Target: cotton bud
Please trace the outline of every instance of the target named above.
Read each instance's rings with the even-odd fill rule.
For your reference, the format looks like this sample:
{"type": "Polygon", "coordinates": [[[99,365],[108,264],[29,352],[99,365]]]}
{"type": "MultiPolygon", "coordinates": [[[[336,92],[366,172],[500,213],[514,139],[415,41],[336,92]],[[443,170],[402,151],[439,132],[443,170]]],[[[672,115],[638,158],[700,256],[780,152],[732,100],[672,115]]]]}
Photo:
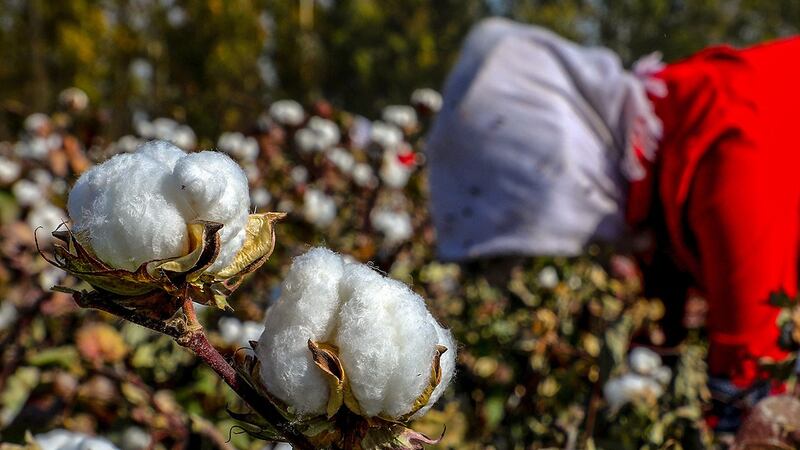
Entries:
{"type": "Polygon", "coordinates": [[[335,202],[333,198],[316,189],[308,189],[304,194],[303,201],[304,199],[303,213],[306,220],[318,227],[324,227],[328,225],[335,219],[337,210],[335,202]]]}
{"type": "Polygon", "coordinates": [[[392,149],[398,147],[403,141],[403,134],[401,130],[394,125],[376,120],[372,125],[370,137],[372,142],[373,142],[385,149],[392,149]]]}
{"type": "Polygon", "coordinates": [[[346,262],[341,256],[326,249],[315,248],[294,260],[283,284],[280,300],[266,312],[266,329],[256,348],[262,382],[268,391],[299,415],[334,415],[343,404],[351,411],[366,417],[378,417],[401,421],[423,415],[439,398],[451,379],[454,371],[456,347],[450,332],[440,326],[427,310],[423,299],[401,282],[384,277],[366,265],[346,262]],[[337,377],[321,369],[327,364],[337,364],[337,377]],[[324,359],[316,358],[322,352],[328,356],[324,359]]]}
{"type": "Polygon", "coordinates": [[[335,165],[342,173],[349,174],[355,165],[355,159],[351,153],[340,147],[334,147],[328,151],[326,155],[329,161],[335,165]]]}
{"type": "Polygon", "coordinates": [[[555,268],[551,266],[546,266],[538,273],[537,279],[540,285],[541,286],[547,289],[552,289],[556,287],[559,281],[559,277],[557,272],[555,268]]]}
{"type": "Polygon", "coordinates": [[[21,165],[17,162],[0,156],[0,186],[8,185],[19,179],[21,172],[21,165]]]}
{"type": "Polygon", "coordinates": [[[45,195],[40,186],[32,181],[23,178],[12,185],[12,192],[18,204],[27,207],[35,205],[44,201],[45,199],[45,195]]]}
{"type": "Polygon", "coordinates": [[[424,88],[413,91],[411,99],[412,105],[426,109],[431,112],[436,113],[441,109],[442,103],[442,97],[440,93],[430,88],[424,88]]]}
{"type": "Polygon", "coordinates": [[[255,189],[250,192],[251,205],[257,208],[264,208],[268,205],[272,198],[271,194],[269,192],[266,188],[261,187],[255,189]]]}
{"type": "Polygon", "coordinates": [[[208,271],[212,273],[230,264],[244,242],[249,205],[247,182],[241,169],[229,158],[223,154],[209,151],[187,155],[175,146],[162,141],[154,141],[141,145],[136,153],[118,155],[84,173],[76,183],[69,195],[68,210],[75,232],[85,237],[96,255],[104,262],[114,267],[133,271],[146,261],[178,257],[189,252],[188,223],[197,220],[206,220],[222,223],[220,253],[208,271]]]}
{"type": "Polygon", "coordinates": [[[651,402],[656,400],[662,395],[664,390],[661,384],[652,378],[633,373],[628,373],[619,377],[611,379],[606,383],[603,389],[604,397],[612,411],[618,411],[621,407],[630,402],[639,401],[647,401],[651,402]]]}
{"type": "Polygon", "coordinates": [[[93,437],[83,433],[65,430],[66,429],[56,429],[46,433],[34,435],[34,439],[36,443],[41,450],[120,450],[105,438],[97,437],[93,437]]]}
{"type": "Polygon", "coordinates": [[[411,236],[413,231],[411,219],[407,213],[403,212],[396,212],[388,210],[374,210],[370,216],[371,222],[374,228],[384,234],[386,245],[393,246],[408,240],[411,236]]]}
{"type": "Polygon", "coordinates": [[[628,356],[628,360],[631,370],[640,375],[649,376],[653,376],[662,365],[661,357],[656,353],[649,349],[644,347],[637,347],[632,350],[628,356]]]}
{"type": "Polygon", "coordinates": [[[269,109],[269,114],[271,118],[282,125],[293,126],[297,126],[301,124],[305,117],[305,114],[301,105],[293,100],[281,100],[273,103],[272,104],[269,109]]]}
{"type": "Polygon", "coordinates": [[[360,187],[371,188],[375,187],[377,181],[374,175],[372,168],[368,164],[364,163],[357,163],[353,168],[352,175],[354,183],[360,187]]]}
{"type": "Polygon", "coordinates": [[[382,114],[382,119],[386,122],[395,126],[403,130],[412,130],[417,127],[418,121],[416,111],[411,106],[403,105],[391,105],[384,108],[382,114]]]}
{"type": "Polygon", "coordinates": [[[397,189],[402,188],[407,184],[411,174],[413,166],[403,164],[400,160],[396,151],[392,150],[384,151],[381,167],[379,172],[381,179],[385,185],[397,189]]]}

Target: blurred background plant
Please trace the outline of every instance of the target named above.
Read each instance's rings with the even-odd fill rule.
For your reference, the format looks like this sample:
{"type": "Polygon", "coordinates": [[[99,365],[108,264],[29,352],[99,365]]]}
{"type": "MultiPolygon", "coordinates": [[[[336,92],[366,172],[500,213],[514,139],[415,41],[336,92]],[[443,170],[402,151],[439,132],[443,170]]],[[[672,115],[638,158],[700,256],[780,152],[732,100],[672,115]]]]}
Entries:
{"type": "MultiPolygon", "coordinates": [[[[692,297],[686,312],[687,337],[673,346],[662,319],[670,305],[641,297],[639,274],[630,258],[596,247],[580,258],[501,259],[461,266],[437,261],[427,205],[424,136],[441,101],[436,92],[419,88],[439,88],[470,25],[492,13],[545,25],[580,41],[611,46],[628,62],[652,50],[661,50],[669,61],[716,42],[744,44],[798,32],[800,5],[793,1],[530,1],[495,0],[380,2],[376,0],[222,1],[77,0],[69,2],[0,0],[0,221],[0,441],[23,444],[27,432],[37,435],[59,428],[108,438],[119,448],[263,448],[265,444],[240,431],[225,410],[242,411],[235,395],[209,370],[168,339],[99,312],[78,309],[68,295],[48,290],[56,283],[80,289],[81,283],[48,266],[37,254],[33,230],[46,250],[49,233],[67,219],[64,207],[69,187],[86,168],[151,138],[166,139],[187,150],[213,147],[232,155],[247,172],[253,210],[283,210],[289,217],[278,226],[278,244],[270,261],[231,298],[234,313],[207,309],[200,314],[215,343],[228,357],[260,335],[264,310],[276,299],[291,257],[322,244],[407,282],[427,300],[434,315],[453,331],[461,346],[455,381],[436,408],[414,426],[433,437],[448,427],[440,448],[691,449],[720,445],[701,417],[708,404],[702,298],[692,297]]],[[[791,362],[776,369],[775,379],[789,379],[791,362]]],[[[795,300],[784,299],[780,304],[792,309],[795,300]]]]}

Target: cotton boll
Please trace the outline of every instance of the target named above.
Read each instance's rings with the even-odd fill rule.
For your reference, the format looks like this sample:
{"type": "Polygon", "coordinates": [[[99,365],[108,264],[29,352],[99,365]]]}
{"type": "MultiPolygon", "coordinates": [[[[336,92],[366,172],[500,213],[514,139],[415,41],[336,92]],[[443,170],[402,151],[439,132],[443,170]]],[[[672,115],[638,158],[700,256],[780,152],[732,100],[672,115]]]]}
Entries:
{"type": "Polygon", "coordinates": [[[242,332],[242,323],[237,319],[233,317],[224,317],[219,319],[218,324],[218,329],[221,336],[224,341],[229,344],[238,343],[242,332]]]}
{"type": "Polygon", "coordinates": [[[387,210],[376,210],[371,213],[370,218],[372,224],[374,228],[383,233],[385,240],[388,245],[395,245],[409,239],[414,231],[411,223],[411,219],[407,213],[399,213],[387,210]]]}
{"type": "Polygon", "coordinates": [[[266,327],[262,324],[257,322],[251,321],[244,321],[242,324],[242,329],[239,338],[239,343],[244,346],[248,346],[250,341],[258,341],[263,332],[266,327]]]}
{"type": "Polygon", "coordinates": [[[280,399],[293,406],[301,413],[318,414],[324,412],[328,394],[327,381],[312,360],[307,345],[308,339],[323,342],[330,339],[339,305],[339,282],[344,272],[344,265],[339,255],[327,249],[315,248],[295,258],[282,284],[278,301],[266,312],[265,331],[261,336],[257,350],[262,369],[262,377],[268,390],[280,399]]]}
{"type": "Polygon", "coordinates": [[[41,169],[35,169],[29,173],[28,177],[33,181],[41,188],[43,192],[52,184],[53,180],[53,175],[49,172],[45,170],[41,169]]]}
{"type": "Polygon", "coordinates": [[[194,217],[187,218],[187,221],[198,219],[219,222],[224,225],[220,233],[222,247],[216,260],[208,270],[213,273],[229,265],[243,245],[245,236],[243,231],[248,219],[249,203],[249,196],[247,180],[241,168],[224,153],[205,151],[186,155],[177,162],[173,174],[176,183],[180,186],[181,192],[193,211],[194,217]]]}
{"type": "Polygon", "coordinates": [[[120,450],[115,446],[111,442],[103,438],[89,436],[83,433],[75,432],[62,429],[56,429],[47,433],[34,435],[34,439],[42,450],[120,450]]]}
{"type": "Polygon", "coordinates": [[[259,148],[257,140],[251,137],[246,137],[241,133],[237,132],[227,133],[220,135],[216,146],[222,151],[241,161],[253,162],[257,159],[259,152],[259,148]]]}
{"type": "Polygon", "coordinates": [[[178,147],[187,150],[195,149],[197,141],[195,132],[187,125],[180,125],[173,130],[169,140],[178,147]]]}
{"type": "Polygon", "coordinates": [[[152,139],[156,137],[156,130],[152,123],[145,119],[134,120],[134,131],[141,137],[147,139],[152,139]]]}
{"type": "Polygon", "coordinates": [[[541,286],[547,289],[552,289],[556,287],[559,281],[559,277],[557,272],[555,268],[551,266],[546,266],[538,273],[537,279],[540,285],[541,286]]]}
{"type": "Polygon", "coordinates": [[[18,317],[18,313],[17,309],[12,302],[3,299],[0,303],[0,332],[4,331],[16,321],[18,317]]]}
{"type": "Polygon", "coordinates": [[[51,232],[59,228],[68,216],[63,210],[49,203],[39,203],[31,209],[26,218],[27,225],[33,232],[41,227],[44,233],[37,233],[39,242],[45,244],[49,242],[52,238],[51,232]]]}
{"type": "Polygon", "coordinates": [[[251,191],[250,195],[251,205],[257,208],[264,208],[268,205],[272,198],[270,192],[265,188],[261,187],[251,191]]]}
{"type": "Polygon", "coordinates": [[[455,373],[456,357],[456,350],[457,346],[451,332],[443,327],[429,314],[429,320],[434,324],[436,331],[438,344],[448,349],[445,353],[441,355],[440,362],[442,377],[440,382],[434,390],[427,404],[411,417],[415,420],[425,415],[439,399],[451,381],[455,373]]]}
{"type": "Polygon", "coordinates": [[[284,125],[295,126],[299,125],[304,120],[305,114],[301,105],[293,100],[282,100],[272,103],[269,109],[269,113],[273,120],[284,125]]]}
{"type": "Polygon", "coordinates": [[[26,179],[21,179],[12,185],[12,193],[19,205],[28,207],[43,202],[45,199],[45,195],[39,186],[35,183],[26,179]]]}
{"type": "Polygon", "coordinates": [[[21,172],[21,165],[17,162],[0,156],[0,185],[6,185],[10,184],[19,179],[21,172]]]}
{"type": "Polygon", "coordinates": [[[34,135],[38,134],[46,128],[50,126],[50,118],[46,114],[40,113],[34,113],[26,117],[23,125],[25,129],[29,134],[34,135]]]}
{"type": "Polygon", "coordinates": [[[171,143],[164,141],[155,140],[153,141],[149,141],[141,145],[136,149],[136,153],[142,155],[146,156],[164,165],[170,172],[174,169],[178,160],[186,156],[185,152],[171,143]]]}
{"type": "Polygon", "coordinates": [[[308,179],[308,170],[303,166],[296,166],[291,169],[290,173],[290,177],[295,185],[300,185],[306,183],[308,179]]]}
{"type": "Polygon", "coordinates": [[[114,267],[134,270],[145,261],[180,256],[188,252],[188,241],[186,225],[175,191],[171,184],[171,172],[163,164],[145,154],[136,153],[117,155],[104,163],[91,169],[79,178],[69,195],[68,202],[68,213],[74,224],[73,230],[86,237],[95,253],[100,259],[114,267]]]}
{"type": "Polygon", "coordinates": [[[308,128],[304,128],[297,131],[294,136],[294,141],[298,150],[303,153],[311,153],[319,150],[318,138],[317,134],[312,130],[308,128]]]}
{"type": "Polygon", "coordinates": [[[411,98],[411,103],[416,106],[420,106],[425,108],[434,113],[440,111],[442,104],[442,97],[440,93],[430,88],[424,88],[413,91],[411,98]]]}
{"type": "Polygon", "coordinates": [[[341,136],[338,126],[332,121],[315,116],[310,119],[307,126],[317,135],[318,145],[318,150],[323,150],[331,147],[339,143],[341,136]]]}
{"type": "Polygon", "coordinates": [[[408,130],[417,127],[418,121],[416,111],[411,106],[403,105],[391,105],[384,108],[382,114],[382,119],[386,122],[394,125],[402,129],[408,130]]]}
{"type": "Polygon", "coordinates": [[[401,130],[394,125],[379,121],[375,121],[372,125],[370,137],[372,141],[385,149],[393,149],[400,145],[403,140],[403,134],[401,130]]]}
{"type": "Polygon", "coordinates": [[[178,128],[179,124],[175,120],[168,118],[161,117],[156,119],[152,122],[153,128],[153,134],[157,139],[169,141],[172,137],[175,130],[178,128]]]}
{"type": "Polygon", "coordinates": [[[86,93],[82,90],[76,87],[70,87],[60,92],[58,97],[60,105],[67,110],[75,112],[82,112],[88,105],[89,99],[86,93]]]}
{"type": "Polygon", "coordinates": [[[50,266],[39,273],[38,278],[39,285],[43,290],[48,291],[54,286],[58,285],[63,278],[65,277],[66,273],[64,270],[50,266]]]}
{"type": "Polygon", "coordinates": [[[671,382],[672,378],[672,370],[668,367],[662,366],[657,368],[653,374],[653,378],[660,383],[665,386],[671,382]]]}
{"type": "Polygon", "coordinates": [[[134,136],[130,135],[125,135],[118,139],[115,145],[115,149],[116,153],[129,153],[134,152],[141,142],[139,139],[134,136]]]}
{"type": "Polygon", "coordinates": [[[340,147],[334,147],[327,152],[327,158],[343,173],[351,173],[355,164],[355,159],[352,154],[340,147]]]}
{"type": "Polygon", "coordinates": [[[637,347],[632,349],[628,357],[628,361],[631,369],[636,373],[642,375],[653,375],[662,364],[661,358],[658,354],[647,348],[643,347],[637,347]]]}
{"type": "Polygon", "coordinates": [[[150,446],[152,439],[149,433],[139,427],[129,426],[123,433],[121,440],[121,446],[123,450],[145,450],[150,446]]]}
{"type": "Polygon", "coordinates": [[[422,299],[401,282],[385,278],[367,266],[358,264],[349,264],[345,269],[340,288],[340,294],[343,299],[339,321],[339,329],[336,340],[342,361],[351,377],[351,388],[366,416],[373,416],[383,413],[393,417],[398,417],[408,412],[414,401],[428,384],[435,348],[438,338],[422,299]]]}
{"type": "Polygon", "coordinates": [[[384,153],[381,167],[379,172],[382,180],[387,186],[398,189],[404,187],[408,182],[411,172],[408,166],[402,164],[398,158],[398,155],[393,151],[388,151],[384,153]]]}
{"type": "Polygon", "coordinates": [[[335,345],[355,398],[365,415],[399,418],[410,412],[414,402],[429,384],[437,343],[448,348],[440,363],[442,370],[442,384],[435,390],[427,407],[434,403],[452,377],[456,348],[451,335],[439,326],[426,309],[422,299],[402,283],[384,277],[365,265],[345,262],[344,258],[328,250],[317,248],[295,259],[283,284],[279,301],[268,310],[264,332],[257,347],[261,368],[262,380],[269,391],[301,413],[324,414],[329,391],[321,370],[314,364],[307,346],[308,339],[335,345]]]}
{"type": "Polygon", "coordinates": [[[239,132],[223,132],[218,139],[217,144],[218,149],[233,156],[234,156],[237,148],[240,147],[245,138],[243,134],[239,132]]]}
{"type": "Polygon", "coordinates": [[[627,403],[638,400],[653,400],[659,398],[663,393],[663,387],[656,381],[648,377],[633,373],[629,373],[609,380],[603,388],[604,397],[612,411],[618,410],[627,403]]]}
{"type": "Polygon", "coordinates": [[[316,189],[308,189],[304,194],[303,214],[306,220],[319,227],[324,227],[328,225],[335,219],[337,210],[335,202],[333,198],[316,189]]]}
{"type": "Polygon", "coordinates": [[[352,174],[353,180],[355,184],[361,187],[370,188],[375,187],[377,182],[374,176],[373,170],[368,164],[364,163],[357,163],[353,168],[352,174]]]}

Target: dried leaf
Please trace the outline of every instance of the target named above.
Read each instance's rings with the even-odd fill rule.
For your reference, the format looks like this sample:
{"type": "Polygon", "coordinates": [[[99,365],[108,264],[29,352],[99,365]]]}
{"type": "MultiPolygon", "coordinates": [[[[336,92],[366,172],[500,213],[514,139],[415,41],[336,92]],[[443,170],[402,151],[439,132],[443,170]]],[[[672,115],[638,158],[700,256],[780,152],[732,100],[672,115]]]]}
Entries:
{"type": "Polygon", "coordinates": [[[338,348],[333,345],[325,343],[317,343],[309,339],[308,342],[308,347],[312,354],[312,358],[315,363],[324,373],[328,382],[330,394],[326,409],[327,417],[329,418],[336,414],[344,402],[344,393],[347,383],[346,375],[343,367],[338,355],[338,348]]]}
{"type": "Polygon", "coordinates": [[[441,345],[437,345],[435,351],[430,374],[429,383],[423,391],[417,398],[413,404],[411,410],[401,418],[401,421],[406,421],[429,402],[431,396],[435,389],[441,382],[442,377],[441,360],[441,356],[448,351],[447,347],[441,345]]]}
{"type": "Polygon", "coordinates": [[[215,280],[222,280],[252,272],[262,265],[269,257],[274,249],[276,236],[273,223],[285,217],[285,213],[268,212],[259,214],[251,214],[246,225],[246,238],[243,246],[231,264],[216,274],[215,280]]]}

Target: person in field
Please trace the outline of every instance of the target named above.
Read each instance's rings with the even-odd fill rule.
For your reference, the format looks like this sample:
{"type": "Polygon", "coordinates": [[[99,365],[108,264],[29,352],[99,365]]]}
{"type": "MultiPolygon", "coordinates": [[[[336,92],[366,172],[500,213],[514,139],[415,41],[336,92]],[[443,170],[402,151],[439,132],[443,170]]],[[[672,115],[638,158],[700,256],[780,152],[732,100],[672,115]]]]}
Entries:
{"type": "Polygon", "coordinates": [[[640,236],[652,236],[642,259],[654,276],[645,276],[645,286],[665,299],[668,309],[678,309],[689,285],[700,290],[708,302],[709,367],[713,388],[734,395],[759,384],[761,358],[781,360],[787,355],[778,347],[777,308],[768,304],[769,294],[780,291],[796,295],[800,210],[800,183],[794,173],[800,165],[796,107],[800,102],[800,38],[790,38],[740,50],[725,46],[713,47],[667,66],[654,57],[643,58],[628,72],[612,50],[580,46],[543,29],[500,19],[487,19],[468,35],[459,60],[445,84],[443,107],[427,140],[432,215],[437,234],[438,253],[443,259],[457,261],[503,256],[578,255],[593,241],[622,245],[635,241],[643,251],[640,236]]]}

